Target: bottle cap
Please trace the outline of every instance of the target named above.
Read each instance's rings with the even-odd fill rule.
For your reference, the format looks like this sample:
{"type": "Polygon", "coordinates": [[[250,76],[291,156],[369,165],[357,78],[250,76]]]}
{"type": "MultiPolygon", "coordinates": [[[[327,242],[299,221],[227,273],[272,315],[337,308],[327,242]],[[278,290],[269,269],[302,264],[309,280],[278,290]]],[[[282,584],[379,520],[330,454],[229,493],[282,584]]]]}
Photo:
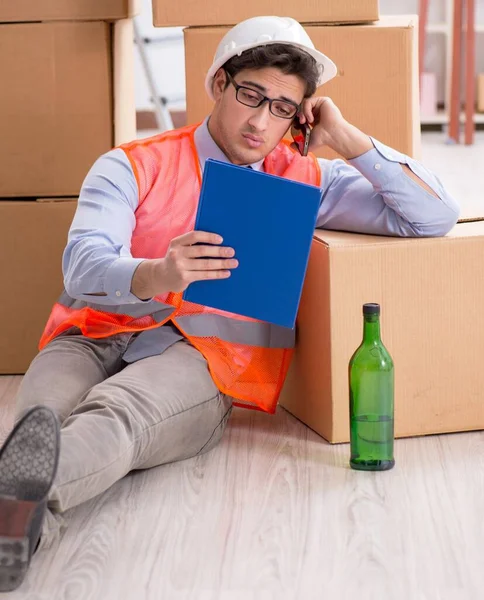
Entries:
{"type": "Polygon", "coordinates": [[[366,315],[380,315],[380,305],[376,303],[367,303],[363,305],[363,314],[366,315]]]}

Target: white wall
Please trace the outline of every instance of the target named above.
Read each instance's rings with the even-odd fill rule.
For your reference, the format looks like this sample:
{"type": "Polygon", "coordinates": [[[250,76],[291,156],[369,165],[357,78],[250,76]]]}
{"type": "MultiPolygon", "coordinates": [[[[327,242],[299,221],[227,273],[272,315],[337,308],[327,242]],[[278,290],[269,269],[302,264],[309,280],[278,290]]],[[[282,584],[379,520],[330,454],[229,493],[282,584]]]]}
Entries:
{"type": "MultiPolygon", "coordinates": [[[[444,102],[446,98],[447,77],[450,72],[451,46],[452,38],[453,4],[452,0],[429,0],[428,27],[441,28],[441,30],[427,32],[424,65],[426,70],[437,74],[437,96],[438,102],[444,102]],[[443,30],[445,25],[447,29],[443,30]]],[[[476,0],[476,73],[484,73],[484,0],[476,0]]],[[[384,15],[397,14],[419,14],[419,0],[379,0],[380,14],[384,15]]],[[[465,93],[464,86],[461,86],[463,100],[465,93]]]]}
{"type": "MultiPolygon", "coordinates": [[[[155,28],[152,23],[152,13],[151,0],[143,0],[141,13],[136,19],[141,36],[153,39],[168,38],[168,41],[162,41],[145,44],[146,53],[159,95],[166,97],[170,100],[169,106],[177,107],[185,105],[185,82],[184,49],[182,28],[155,28]]],[[[137,110],[149,110],[154,108],[150,100],[151,95],[147,83],[145,74],[137,47],[135,45],[135,97],[137,110]]]]}

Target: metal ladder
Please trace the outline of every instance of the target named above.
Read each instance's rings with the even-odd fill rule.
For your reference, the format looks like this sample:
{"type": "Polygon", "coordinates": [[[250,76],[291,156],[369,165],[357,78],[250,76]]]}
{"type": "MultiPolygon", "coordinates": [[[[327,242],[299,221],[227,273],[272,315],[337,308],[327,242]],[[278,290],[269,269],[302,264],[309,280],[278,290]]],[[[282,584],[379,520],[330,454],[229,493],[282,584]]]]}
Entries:
{"type": "Polygon", "coordinates": [[[151,95],[151,99],[154,105],[154,111],[158,130],[161,132],[174,129],[172,118],[170,112],[167,107],[167,101],[160,96],[156,84],[146,52],[146,47],[147,40],[141,35],[136,17],[133,20],[133,25],[135,42],[139,52],[147,82],[151,95]]]}

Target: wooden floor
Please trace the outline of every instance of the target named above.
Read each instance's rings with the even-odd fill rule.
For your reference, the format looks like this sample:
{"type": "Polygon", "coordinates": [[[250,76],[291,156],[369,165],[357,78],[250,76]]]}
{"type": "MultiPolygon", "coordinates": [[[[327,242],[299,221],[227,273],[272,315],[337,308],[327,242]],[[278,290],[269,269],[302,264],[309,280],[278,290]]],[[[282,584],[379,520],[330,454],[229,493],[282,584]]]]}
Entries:
{"type": "MultiPolygon", "coordinates": [[[[478,600],[484,596],[484,432],[396,440],[396,468],[386,473],[355,472],[348,467],[348,445],[331,446],[281,408],[274,417],[236,408],[221,444],[209,454],[191,460],[130,475],[104,495],[67,513],[69,526],[59,545],[36,555],[27,580],[19,591],[2,596],[14,600],[324,600],[478,600]]],[[[20,378],[0,377],[1,422],[4,433],[10,420],[13,394],[20,378]]]]}
{"type": "MultiPolygon", "coordinates": [[[[104,495],[66,514],[69,526],[58,546],[35,555],[27,581],[18,591],[1,598],[20,600],[478,600],[484,597],[484,433],[478,432],[396,440],[396,468],[386,473],[353,472],[348,466],[349,445],[331,446],[281,408],[275,416],[235,409],[222,443],[209,454],[187,461],[130,475],[104,495]]],[[[477,169],[477,150],[483,151],[484,136],[474,149],[458,148],[463,158],[457,161],[436,134],[424,149],[424,156],[434,163],[457,190],[463,177],[473,202],[482,202],[482,189],[471,187],[469,176],[484,177],[477,169]]],[[[20,378],[0,377],[0,437],[4,436],[11,424],[13,401],[20,378]]]]}

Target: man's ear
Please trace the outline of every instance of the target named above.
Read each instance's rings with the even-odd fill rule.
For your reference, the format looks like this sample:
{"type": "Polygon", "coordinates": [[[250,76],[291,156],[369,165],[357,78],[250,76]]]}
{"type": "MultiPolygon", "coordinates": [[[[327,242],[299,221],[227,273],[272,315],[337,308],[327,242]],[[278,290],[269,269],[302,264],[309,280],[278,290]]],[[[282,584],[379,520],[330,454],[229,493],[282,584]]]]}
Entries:
{"type": "Polygon", "coordinates": [[[215,75],[212,84],[212,90],[214,97],[215,101],[218,101],[226,87],[226,83],[227,77],[225,72],[223,68],[220,68],[215,75]]]}

